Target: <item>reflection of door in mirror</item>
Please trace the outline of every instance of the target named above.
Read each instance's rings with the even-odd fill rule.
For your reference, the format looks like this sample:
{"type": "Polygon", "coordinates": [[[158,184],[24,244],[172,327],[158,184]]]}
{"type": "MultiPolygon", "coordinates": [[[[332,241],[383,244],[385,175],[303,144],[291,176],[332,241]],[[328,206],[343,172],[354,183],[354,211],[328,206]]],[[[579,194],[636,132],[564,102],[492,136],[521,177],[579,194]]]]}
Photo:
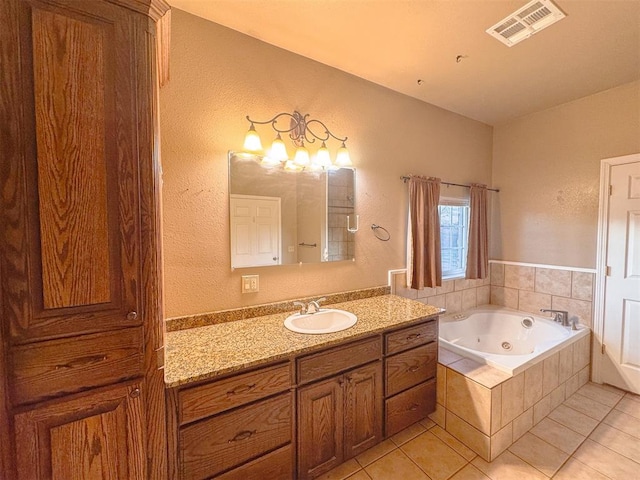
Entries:
{"type": "Polygon", "coordinates": [[[231,252],[231,263],[233,267],[276,265],[281,263],[280,244],[281,217],[280,198],[270,197],[230,194],[231,252]]]}

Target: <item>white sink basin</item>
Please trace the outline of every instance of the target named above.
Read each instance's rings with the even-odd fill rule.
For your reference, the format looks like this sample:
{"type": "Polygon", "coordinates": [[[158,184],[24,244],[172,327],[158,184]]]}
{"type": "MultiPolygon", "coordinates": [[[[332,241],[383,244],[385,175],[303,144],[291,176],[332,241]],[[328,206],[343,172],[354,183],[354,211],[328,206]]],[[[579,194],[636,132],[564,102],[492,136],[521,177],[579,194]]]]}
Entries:
{"type": "Polygon", "coordinates": [[[291,315],[285,319],[284,326],[289,330],[300,333],[313,334],[323,334],[336,332],[350,328],[357,322],[357,317],[353,314],[346,311],[335,309],[323,309],[316,313],[308,314],[302,314],[298,313],[291,315]]]}

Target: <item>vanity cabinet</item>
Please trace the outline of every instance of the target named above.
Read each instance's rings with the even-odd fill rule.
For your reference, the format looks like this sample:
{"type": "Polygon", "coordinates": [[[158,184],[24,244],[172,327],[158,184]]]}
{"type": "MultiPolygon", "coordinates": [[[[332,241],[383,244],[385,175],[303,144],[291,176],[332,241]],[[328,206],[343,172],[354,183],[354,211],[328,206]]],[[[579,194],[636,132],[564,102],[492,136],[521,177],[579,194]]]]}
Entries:
{"type": "Polygon", "coordinates": [[[0,91],[0,133],[2,148],[0,167],[0,324],[2,340],[0,344],[0,478],[60,478],[161,479],[166,477],[164,390],[161,352],[163,341],[161,296],[158,140],[155,132],[157,107],[156,23],[169,7],[163,0],[2,0],[0,8],[0,91]]]}
{"type": "Polygon", "coordinates": [[[270,366],[193,386],[173,389],[168,392],[170,422],[176,425],[175,435],[170,441],[170,450],[176,454],[172,456],[172,478],[189,479],[221,478],[228,479],[266,478],[283,480],[293,478],[293,421],[295,408],[290,361],[279,365],[270,366]]]}
{"type": "Polygon", "coordinates": [[[435,410],[436,396],[436,379],[438,346],[437,319],[385,334],[385,436],[391,436],[412,424],[424,418],[435,410]]]}
{"type": "Polygon", "coordinates": [[[305,353],[294,353],[285,361],[228,374],[224,377],[177,386],[167,391],[170,479],[263,480],[314,479],[434,412],[436,395],[435,385],[437,357],[437,317],[432,316],[400,328],[378,330],[375,334],[305,353]]]}
{"type": "Polygon", "coordinates": [[[304,382],[314,381],[298,388],[298,479],[314,478],[380,442],[383,434],[383,380],[381,356],[381,337],[371,338],[316,353],[297,360],[298,379],[304,382]],[[330,376],[323,380],[316,380],[325,376],[330,376]]]}

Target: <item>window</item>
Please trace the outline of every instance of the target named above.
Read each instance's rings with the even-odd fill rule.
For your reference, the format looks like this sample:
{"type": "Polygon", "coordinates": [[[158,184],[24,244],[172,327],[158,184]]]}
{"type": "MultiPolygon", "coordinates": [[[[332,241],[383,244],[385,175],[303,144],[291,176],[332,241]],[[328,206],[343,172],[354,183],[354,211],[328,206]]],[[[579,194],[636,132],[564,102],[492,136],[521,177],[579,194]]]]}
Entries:
{"type": "Polygon", "coordinates": [[[468,200],[462,199],[440,198],[439,210],[441,237],[441,245],[442,275],[444,279],[464,276],[466,267],[466,263],[468,239],[469,209],[468,200]]]}

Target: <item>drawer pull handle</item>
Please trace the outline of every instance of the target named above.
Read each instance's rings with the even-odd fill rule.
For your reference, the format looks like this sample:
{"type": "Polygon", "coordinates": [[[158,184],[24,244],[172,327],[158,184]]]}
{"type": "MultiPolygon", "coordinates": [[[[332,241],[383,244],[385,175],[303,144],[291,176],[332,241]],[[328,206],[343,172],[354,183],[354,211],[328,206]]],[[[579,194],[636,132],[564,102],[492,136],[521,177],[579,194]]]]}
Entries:
{"type": "Polygon", "coordinates": [[[411,373],[418,371],[420,367],[419,365],[415,365],[408,368],[408,372],[412,372],[411,373]]]}
{"type": "Polygon", "coordinates": [[[411,341],[417,339],[421,336],[420,333],[414,333],[410,335],[405,338],[409,341],[411,341]]]}
{"type": "Polygon", "coordinates": [[[413,403],[409,409],[409,411],[416,411],[418,409],[419,405],[419,404],[414,403],[414,405],[413,403]]]}
{"type": "Polygon", "coordinates": [[[249,431],[250,430],[245,430],[236,434],[234,438],[228,440],[228,443],[231,443],[248,439],[249,438],[256,433],[257,433],[257,430],[249,431]]]}
{"type": "Polygon", "coordinates": [[[245,393],[251,390],[256,387],[256,386],[255,382],[254,384],[247,384],[238,386],[231,390],[227,392],[227,395],[236,395],[241,393],[245,393]]]}

